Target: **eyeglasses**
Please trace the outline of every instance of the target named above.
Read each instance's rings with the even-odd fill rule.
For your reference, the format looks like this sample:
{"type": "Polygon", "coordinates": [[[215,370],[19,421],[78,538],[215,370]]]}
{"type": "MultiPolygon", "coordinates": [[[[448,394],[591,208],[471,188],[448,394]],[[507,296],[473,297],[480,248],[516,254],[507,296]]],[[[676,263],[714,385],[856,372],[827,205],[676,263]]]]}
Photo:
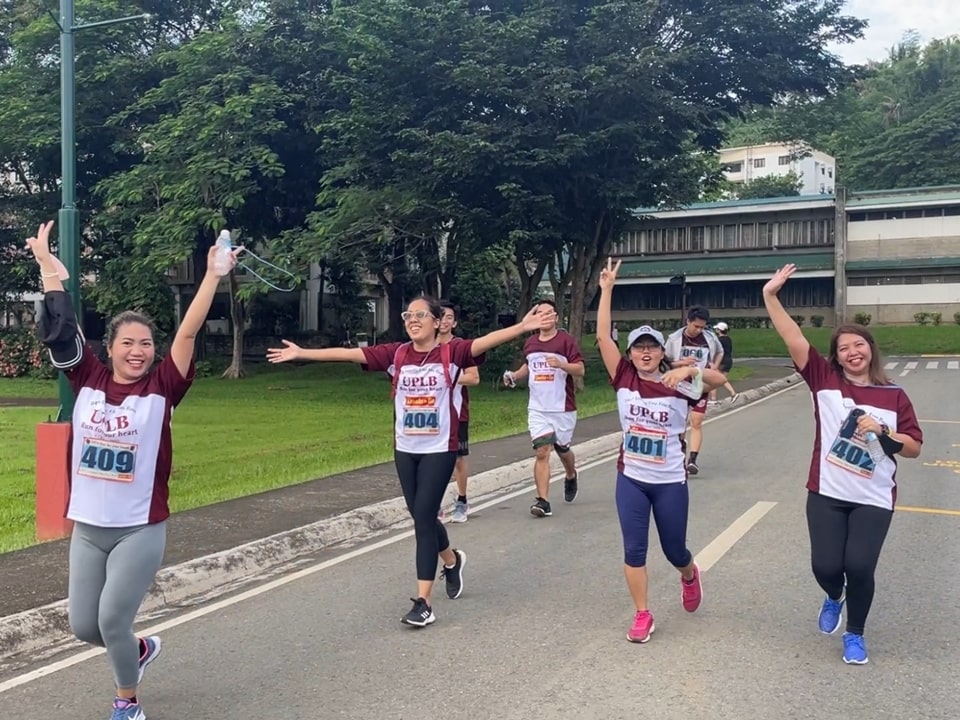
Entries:
{"type": "Polygon", "coordinates": [[[631,347],[638,350],[645,351],[653,351],[661,349],[660,345],[656,343],[652,343],[638,342],[639,343],[634,343],[631,347]]]}
{"type": "Polygon", "coordinates": [[[429,317],[433,319],[433,315],[428,311],[421,310],[417,311],[405,311],[401,313],[401,317],[404,322],[412,320],[412,319],[423,320],[429,317]]]}

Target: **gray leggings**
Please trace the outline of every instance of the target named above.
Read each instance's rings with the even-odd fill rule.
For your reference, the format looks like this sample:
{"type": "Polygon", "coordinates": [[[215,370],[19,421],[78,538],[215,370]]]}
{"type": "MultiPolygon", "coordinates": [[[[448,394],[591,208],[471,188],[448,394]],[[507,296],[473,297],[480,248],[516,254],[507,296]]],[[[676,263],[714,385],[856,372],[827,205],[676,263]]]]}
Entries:
{"type": "Polygon", "coordinates": [[[108,659],[113,670],[117,687],[123,689],[137,688],[140,656],[139,643],[132,630],[135,617],[161,566],[165,548],[166,522],[156,524],[122,528],[104,528],[78,523],[74,524],[69,553],[69,621],[72,632],[81,641],[106,648],[108,659]]]}

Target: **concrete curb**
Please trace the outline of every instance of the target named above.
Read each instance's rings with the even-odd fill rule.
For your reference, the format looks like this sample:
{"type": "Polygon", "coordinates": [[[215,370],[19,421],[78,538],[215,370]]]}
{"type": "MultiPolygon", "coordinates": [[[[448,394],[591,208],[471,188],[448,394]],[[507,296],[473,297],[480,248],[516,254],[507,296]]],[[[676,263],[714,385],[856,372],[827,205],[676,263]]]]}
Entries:
{"type": "MultiPolygon", "coordinates": [[[[199,598],[206,600],[233,590],[245,580],[251,580],[327,548],[390,530],[398,530],[411,525],[402,496],[358,509],[161,570],[140,611],[139,620],[166,609],[174,609],[199,598]]],[[[66,599],[0,619],[0,660],[46,648],[70,638],[66,599]]],[[[525,459],[471,477],[471,494],[478,502],[530,482],[530,459],[525,459]]],[[[716,417],[798,383],[801,377],[795,374],[741,394],[732,401],[726,401],[708,410],[708,418],[716,417]]],[[[578,461],[585,464],[611,455],[617,451],[621,438],[620,433],[614,433],[580,443],[575,448],[578,461]]],[[[555,459],[555,470],[561,470],[560,462],[555,459]]]]}

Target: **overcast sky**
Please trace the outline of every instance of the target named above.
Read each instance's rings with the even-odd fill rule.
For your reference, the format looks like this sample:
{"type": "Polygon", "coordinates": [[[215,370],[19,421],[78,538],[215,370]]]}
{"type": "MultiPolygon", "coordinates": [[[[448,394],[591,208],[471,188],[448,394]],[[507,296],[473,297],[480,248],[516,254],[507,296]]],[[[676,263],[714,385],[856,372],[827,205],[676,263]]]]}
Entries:
{"type": "Polygon", "coordinates": [[[870,21],[864,39],[853,44],[841,46],[835,50],[847,63],[862,63],[869,59],[881,59],[886,56],[887,49],[897,44],[907,30],[913,29],[919,32],[923,42],[960,33],[960,0],[848,0],[845,13],[870,21]]]}

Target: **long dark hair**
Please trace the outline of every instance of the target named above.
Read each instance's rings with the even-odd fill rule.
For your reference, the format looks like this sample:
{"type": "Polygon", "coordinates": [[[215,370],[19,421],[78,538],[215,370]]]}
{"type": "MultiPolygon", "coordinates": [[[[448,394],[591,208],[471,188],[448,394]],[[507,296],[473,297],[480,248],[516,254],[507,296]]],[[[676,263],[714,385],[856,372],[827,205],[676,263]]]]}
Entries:
{"type": "Polygon", "coordinates": [[[886,373],[883,368],[881,355],[874,338],[870,332],[863,326],[854,324],[840,326],[836,328],[831,337],[829,349],[828,360],[832,367],[843,375],[843,369],[837,358],[838,338],[844,334],[850,334],[858,336],[865,340],[871,349],[871,358],[868,368],[869,382],[874,385],[890,385],[894,383],[886,373]]]}

